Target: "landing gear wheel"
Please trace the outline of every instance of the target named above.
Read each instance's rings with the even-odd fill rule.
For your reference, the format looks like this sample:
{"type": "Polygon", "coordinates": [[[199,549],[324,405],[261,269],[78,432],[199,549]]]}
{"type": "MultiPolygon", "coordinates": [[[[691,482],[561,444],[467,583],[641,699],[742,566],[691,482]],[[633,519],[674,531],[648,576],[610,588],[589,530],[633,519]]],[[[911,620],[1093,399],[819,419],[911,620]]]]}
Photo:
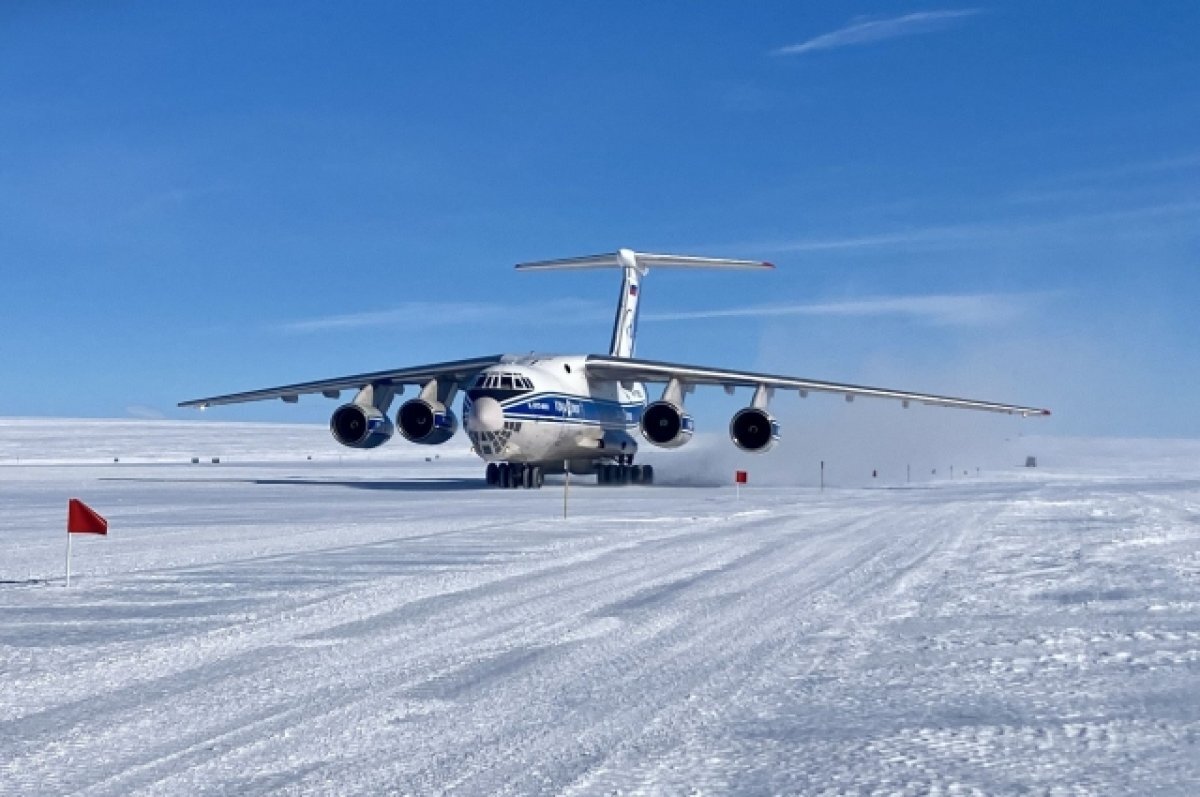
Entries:
{"type": "Polygon", "coordinates": [[[485,474],[486,484],[489,486],[498,486],[500,477],[499,466],[495,463],[488,463],[486,467],[485,474]]]}
{"type": "Polygon", "coordinates": [[[630,483],[631,474],[631,470],[629,466],[623,464],[617,466],[617,483],[621,485],[626,485],[630,483]]]}
{"type": "Polygon", "coordinates": [[[634,484],[643,484],[643,467],[639,465],[634,465],[629,467],[630,477],[630,482],[634,484]]]}
{"type": "Polygon", "coordinates": [[[534,476],[533,488],[538,489],[542,488],[544,481],[544,472],[542,467],[538,466],[533,468],[534,476]]]}
{"type": "Polygon", "coordinates": [[[524,473],[527,470],[523,464],[515,463],[510,463],[510,486],[513,488],[519,488],[523,486],[524,480],[524,473]]]}
{"type": "Polygon", "coordinates": [[[642,466],[641,482],[640,483],[644,485],[652,485],[654,482],[654,471],[653,466],[649,465],[642,466]]]}
{"type": "Polygon", "coordinates": [[[500,463],[498,466],[498,477],[497,484],[500,488],[505,489],[511,487],[511,480],[512,472],[508,463],[500,463]]]}
{"type": "Polygon", "coordinates": [[[525,489],[533,489],[535,482],[535,468],[531,466],[522,467],[522,487],[525,489]]]}

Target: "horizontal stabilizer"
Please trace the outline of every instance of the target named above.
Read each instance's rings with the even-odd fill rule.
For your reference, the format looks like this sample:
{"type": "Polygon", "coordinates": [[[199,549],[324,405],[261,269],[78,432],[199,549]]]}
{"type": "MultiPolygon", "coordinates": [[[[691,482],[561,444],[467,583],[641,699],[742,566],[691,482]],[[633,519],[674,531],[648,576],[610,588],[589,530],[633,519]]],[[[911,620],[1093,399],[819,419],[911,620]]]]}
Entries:
{"type": "Polygon", "coordinates": [[[643,272],[653,268],[705,268],[728,269],[774,269],[773,264],[761,261],[664,254],[642,253],[623,249],[613,253],[563,259],[522,263],[515,266],[519,270],[558,270],[616,268],[636,268],[643,272]]]}

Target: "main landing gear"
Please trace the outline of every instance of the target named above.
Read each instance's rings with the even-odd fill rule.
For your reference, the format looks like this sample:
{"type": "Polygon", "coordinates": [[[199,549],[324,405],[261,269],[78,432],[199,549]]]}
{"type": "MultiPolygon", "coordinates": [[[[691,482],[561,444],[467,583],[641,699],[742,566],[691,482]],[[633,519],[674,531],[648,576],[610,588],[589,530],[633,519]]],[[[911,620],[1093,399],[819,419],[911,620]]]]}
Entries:
{"type": "MultiPolygon", "coordinates": [[[[544,485],[544,471],[541,465],[529,463],[488,463],[485,473],[487,486],[505,489],[517,488],[538,489],[544,485]]],[[[598,485],[652,485],[654,481],[654,468],[649,465],[633,465],[630,457],[622,457],[619,461],[595,464],[598,485]]]]}
{"type": "Polygon", "coordinates": [[[632,457],[627,457],[616,463],[605,463],[596,465],[597,483],[601,485],[624,485],[628,484],[647,485],[653,484],[654,476],[653,466],[647,465],[631,465],[632,457]]]}
{"type": "Polygon", "coordinates": [[[489,463],[486,468],[485,476],[488,485],[505,489],[513,488],[540,489],[544,483],[544,471],[539,465],[520,463],[489,463]]]}

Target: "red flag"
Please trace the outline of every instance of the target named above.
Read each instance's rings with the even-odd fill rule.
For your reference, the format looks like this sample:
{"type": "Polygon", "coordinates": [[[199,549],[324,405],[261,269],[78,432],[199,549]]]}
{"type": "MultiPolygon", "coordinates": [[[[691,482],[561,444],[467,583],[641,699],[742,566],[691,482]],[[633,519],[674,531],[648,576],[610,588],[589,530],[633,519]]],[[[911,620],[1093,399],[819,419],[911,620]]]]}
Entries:
{"type": "Polygon", "coordinates": [[[735,473],[735,480],[737,484],[748,484],[748,475],[747,471],[741,470],[737,470],[735,473]]]}
{"type": "Polygon", "coordinates": [[[67,529],[68,533],[86,533],[106,535],[108,527],[107,521],[84,503],[78,499],[69,499],[67,529]]]}

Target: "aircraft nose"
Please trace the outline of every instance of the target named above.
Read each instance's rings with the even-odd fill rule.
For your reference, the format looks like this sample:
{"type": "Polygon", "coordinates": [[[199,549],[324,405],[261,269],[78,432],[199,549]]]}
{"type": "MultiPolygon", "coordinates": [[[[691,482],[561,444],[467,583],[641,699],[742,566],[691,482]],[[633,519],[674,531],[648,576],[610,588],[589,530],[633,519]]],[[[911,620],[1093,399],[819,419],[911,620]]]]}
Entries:
{"type": "Polygon", "coordinates": [[[484,396],[477,399],[472,403],[471,412],[466,421],[468,430],[475,432],[497,432],[503,429],[504,425],[503,411],[498,401],[492,398],[484,396]]]}

